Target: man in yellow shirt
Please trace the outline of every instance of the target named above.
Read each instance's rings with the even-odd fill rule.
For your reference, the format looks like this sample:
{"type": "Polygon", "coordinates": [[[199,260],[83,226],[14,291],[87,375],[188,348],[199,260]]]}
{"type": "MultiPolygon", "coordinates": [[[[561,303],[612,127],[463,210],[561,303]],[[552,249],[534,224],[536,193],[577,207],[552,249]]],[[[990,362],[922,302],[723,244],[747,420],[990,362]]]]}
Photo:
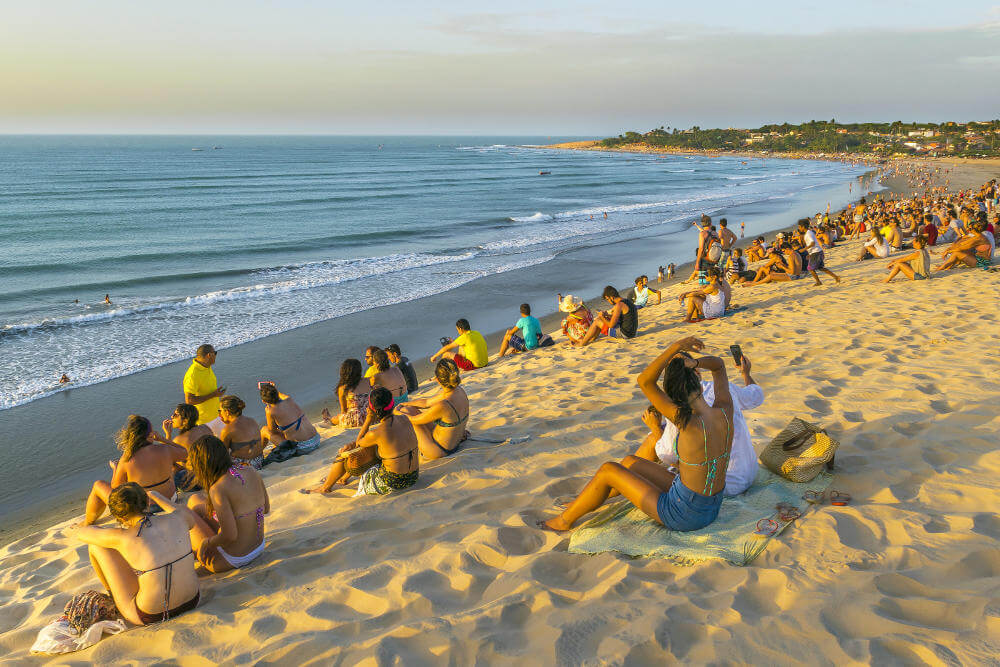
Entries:
{"type": "Polygon", "coordinates": [[[196,356],[185,374],[183,381],[184,402],[197,407],[199,414],[198,424],[206,424],[217,437],[225,426],[219,415],[220,402],[218,398],[225,394],[225,387],[219,387],[214,373],[211,367],[216,362],[217,352],[211,344],[203,344],[197,349],[196,356]]]}
{"type": "Polygon", "coordinates": [[[472,330],[468,321],[463,318],[456,321],[456,329],[459,335],[456,339],[446,344],[430,358],[433,363],[439,359],[446,356],[452,358],[460,369],[468,371],[486,366],[488,362],[487,345],[485,340],[480,332],[472,330]],[[457,353],[450,351],[458,349],[457,353]]]}
{"type": "Polygon", "coordinates": [[[365,355],[365,361],[368,367],[363,377],[370,380],[378,371],[374,364],[373,356],[375,351],[379,349],[377,346],[370,346],[366,348],[365,355]]]}

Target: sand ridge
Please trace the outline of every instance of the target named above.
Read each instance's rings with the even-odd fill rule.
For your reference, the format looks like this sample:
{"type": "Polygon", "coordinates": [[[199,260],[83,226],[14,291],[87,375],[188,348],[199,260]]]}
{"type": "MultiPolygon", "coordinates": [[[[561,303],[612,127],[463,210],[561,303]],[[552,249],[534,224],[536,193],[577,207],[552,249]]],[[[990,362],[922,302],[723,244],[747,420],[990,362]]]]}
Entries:
{"type": "MultiPolygon", "coordinates": [[[[560,346],[505,360],[464,377],[473,407],[470,429],[490,439],[531,437],[515,445],[471,442],[455,457],[423,464],[416,488],[388,498],[311,497],[296,491],[319,480],[346,436],[333,429],[320,451],[264,470],[274,509],[267,521],[268,548],[260,560],[243,570],[205,578],[200,608],[162,625],[134,629],[53,663],[83,662],[207,664],[572,664],[693,662],[814,663],[922,662],[984,665],[1000,654],[999,454],[996,443],[1000,367],[990,349],[998,316],[1000,275],[979,270],[952,271],[922,282],[879,284],[885,261],[851,262],[857,241],[827,252],[828,264],[845,282],[814,288],[810,280],[734,290],[734,301],[747,310],[696,325],[681,325],[676,285],[666,287],[664,304],[641,311],[639,338],[626,343],[602,340],[581,351],[560,346]],[[851,506],[810,508],[748,568],[713,561],[685,568],[660,560],[567,554],[567,537],[540,532],[529,524],[553,514],[552,499],[576,492],[603,461],[630,454],[645,434],[639,417],[645,406],[634,377],[669,341],[694,333],[721,355],[731,343],[741,343],[768,398],[762,408],[746,415],[758,450],[795,415],[822,424],[842,443],[833,487],[853,494],[851,506]]],[[[24,661],[35,635],[76,592],[99,587],[81,545],[67,541],[64,523],[0,549],[0,643],[7,661],[24,661]]]]}

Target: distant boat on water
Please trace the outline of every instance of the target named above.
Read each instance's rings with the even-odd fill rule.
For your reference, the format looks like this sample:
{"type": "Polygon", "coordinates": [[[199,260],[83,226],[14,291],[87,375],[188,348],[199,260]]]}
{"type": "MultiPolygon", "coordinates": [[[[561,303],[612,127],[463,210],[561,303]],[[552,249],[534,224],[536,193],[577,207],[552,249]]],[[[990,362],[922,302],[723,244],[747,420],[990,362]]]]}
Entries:
{"type": "Polygon", "coordinates": [[[213,146],[213,150],[220,150],[224,147],[218,146],[213,146]]]}
{"type": "Polygon", "coordinates": [[[193,151],[202,151],[205,149],[201,148],[196,148],[198,147],[190,149],[193,151]]]}
{"type": "Polygon", "coordinates": [[[541,171],[540,170],[539,175],[549,175],[553,172],[549,171],[541,171]]]}

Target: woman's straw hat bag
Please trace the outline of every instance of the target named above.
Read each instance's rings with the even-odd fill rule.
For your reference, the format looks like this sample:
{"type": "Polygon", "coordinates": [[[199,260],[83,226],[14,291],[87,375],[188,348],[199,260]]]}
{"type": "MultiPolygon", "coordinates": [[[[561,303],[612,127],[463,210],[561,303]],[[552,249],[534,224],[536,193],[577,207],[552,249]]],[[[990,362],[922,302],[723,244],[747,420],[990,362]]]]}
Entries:
{"type": "Polygon", "coordinates": [[[794,482],[808,482],[817,476],[825,467],[832,468],[832,463],[835,453],[839,446],[839,442],[831,438],[823,429],[799,418],[794,418],[785,429],[775,436],[759,455],[760,463],[773,472],[794,482]]]}

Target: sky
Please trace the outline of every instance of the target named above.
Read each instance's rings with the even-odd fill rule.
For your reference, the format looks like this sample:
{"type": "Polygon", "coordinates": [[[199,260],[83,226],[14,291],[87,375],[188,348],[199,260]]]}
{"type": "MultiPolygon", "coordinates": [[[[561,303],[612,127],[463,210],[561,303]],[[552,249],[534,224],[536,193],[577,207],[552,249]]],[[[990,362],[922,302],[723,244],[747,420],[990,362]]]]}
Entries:
{"type": "Polygon", "coordinates": [[[0,28],[0,133],[163,133],[446,134],[604,136],[656,127],[752,127],[768,122],[895,120],[978,120],[1000,117],[1000,6],[994,2],[885,0],[667,3],[623,0],[614,3],[468,0],[427,3],[372,0],[366,2],[182,0],[166,3],[125,1],[34,0],[7,5],[0,28]]]}

